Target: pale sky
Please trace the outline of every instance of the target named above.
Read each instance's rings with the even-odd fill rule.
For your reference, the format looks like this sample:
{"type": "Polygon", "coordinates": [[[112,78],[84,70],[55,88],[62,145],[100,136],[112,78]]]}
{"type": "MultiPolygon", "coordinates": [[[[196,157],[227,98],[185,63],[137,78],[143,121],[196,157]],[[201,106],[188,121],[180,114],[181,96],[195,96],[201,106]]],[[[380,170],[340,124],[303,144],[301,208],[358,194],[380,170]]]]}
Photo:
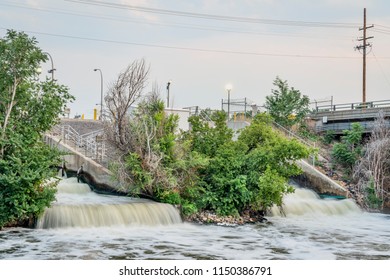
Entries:
{"type": "MultiPolygon", "coordinates": [[[[52,56],[55,69],[55,77],[60,83],[68,86],[77,100],[70,104],[71,116],[84,113],[87,118],[92,117],[93,110],[100,101],[100,74],[92,70],[97,67],[103,71],[104,93],[109,85],[126,66],[135,60],[144,58],[151,68],[146,94],[156,82],[161,88],[161,95],[166,101],[166,84],[171,79],[170,102],[176,108],[198,105],[202,108],[220,109],[222,98],[227,98],[226,84],[232,84],[231,99],[247,98],[260,105],[264,104],[265,96],[270,95],[274,79],[278,76],[313,100],[325,100],[333,96],[334,103],[358,102],[362,100],[362,55],[353,48],[362,43],[356,40],[362,36],[363,9],[367,7],[367,25],[375,25],[367,31],[368,36],[374,36],[367,60],[367,101],[390,100],[390,1],[384,0],[197,0],[190,1],[168,0],[24,0],[11,1],[0,0],[0,36],[4,37],[7,28],[23,31],[36,38],[41,48],[52,56]]],[[[42,66],[42,80],[50,68],[49,62],[42,66]]]]}

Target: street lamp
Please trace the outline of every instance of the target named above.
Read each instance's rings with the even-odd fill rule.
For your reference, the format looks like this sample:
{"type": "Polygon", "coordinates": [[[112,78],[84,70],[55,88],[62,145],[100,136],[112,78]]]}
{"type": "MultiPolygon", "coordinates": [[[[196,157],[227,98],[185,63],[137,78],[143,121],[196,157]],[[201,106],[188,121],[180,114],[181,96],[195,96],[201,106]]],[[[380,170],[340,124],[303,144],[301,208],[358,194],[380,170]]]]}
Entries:
{"type": "Polygon", "coordinates": [[[169,108],[169,96],[170,90],[169,92],[170,88],[170,84],[172,83],[171,79],[169,82],[168,80],[167,87],[167,108],[169,108]]]}
{"type": "Polygon", "coordinates": [[[54,67],[52,56],[47,52],[43,52],[49,56],[51,63],[51,69],[47,71],[49,72],[47,73],[51,73],[52,77],[52,81],[54,81],[54,72],[56,69],[54,67]]]}
{"type": "Polygon", "coordinates": [[[99,119],[102,120],[103,112],[103,75],[101,69],[94,69],[94,71],[98,71],[100,72],[101,82],[101,100],[100,104],[101,106],[99,119]]]}
{"type": "Polygon", "coordinates": [[[228,120],[229,122],[230,114],[230,93],[232,89],[232,85],[231,84],[227,84],[225,87],[226,91],[227,89],[228,97],[228,120]]]}

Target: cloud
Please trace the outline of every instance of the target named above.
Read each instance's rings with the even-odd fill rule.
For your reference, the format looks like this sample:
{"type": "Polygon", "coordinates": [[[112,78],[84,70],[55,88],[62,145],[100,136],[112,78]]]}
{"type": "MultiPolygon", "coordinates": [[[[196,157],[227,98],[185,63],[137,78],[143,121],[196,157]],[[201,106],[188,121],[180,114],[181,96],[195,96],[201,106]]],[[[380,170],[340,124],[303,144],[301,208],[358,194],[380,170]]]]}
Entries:
{"type": "Polygon", "coordinates": [[[31,7],[38,8],[40,7],[40,4],[38,0],[27,0],[27,5],[31,7]]]}
{"type": "MultiPolygon", "coordinates": [[[[134,10],[129,10],[129,13],[139,18],[145,19],[149,21],[158,21],[159,17],[155,14],[148,13],[134,10]]],[[[123,5],[135,6],[144,7],[151,7],[150,1],[146,0],[122,0],[119,2],[123,5]]]]}

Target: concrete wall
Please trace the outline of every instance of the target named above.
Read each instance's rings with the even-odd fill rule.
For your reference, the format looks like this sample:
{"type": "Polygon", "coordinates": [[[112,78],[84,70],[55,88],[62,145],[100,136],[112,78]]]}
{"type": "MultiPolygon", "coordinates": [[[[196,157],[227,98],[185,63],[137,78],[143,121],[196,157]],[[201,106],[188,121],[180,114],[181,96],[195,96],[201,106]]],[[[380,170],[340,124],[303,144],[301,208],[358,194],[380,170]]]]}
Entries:
{"type": "Polygon", "coordinates": [[[303,169],[303,174],[294,178],[299,184],[305,187],[312,189],[316,192],[320,194],[325,194],[332,195],[343,196],[347,197],[347,190],[325,175],[306,162],[301,160],[296,163],[303,169]]]}
{"type": "Polygon", "coordinates": [[[103,124],[101,121],[95,120],[71,119],[67,119],[63,118],[65,119],[61,119],[60,124],[63,125],[69,125],[81,135],[91,132],[103,129],[103,124]]]}
{"type": "Polygon", "coordinates": [[[63,143],[57,138],[52,136],[46,135],[45,138],[45,142],[51,146],[56,147],[60,150],[69,153],[63,157],[65,162],[65,166],[68,172],[77,172],[81,165],[83,166],[83,179],[88,183],[96,187],[96,191],[115,193],[125,193],[124,189],[121,186],[113,177],[113,175],[110,170],[90,159],[86,157],[68,145],[63,143]]]}

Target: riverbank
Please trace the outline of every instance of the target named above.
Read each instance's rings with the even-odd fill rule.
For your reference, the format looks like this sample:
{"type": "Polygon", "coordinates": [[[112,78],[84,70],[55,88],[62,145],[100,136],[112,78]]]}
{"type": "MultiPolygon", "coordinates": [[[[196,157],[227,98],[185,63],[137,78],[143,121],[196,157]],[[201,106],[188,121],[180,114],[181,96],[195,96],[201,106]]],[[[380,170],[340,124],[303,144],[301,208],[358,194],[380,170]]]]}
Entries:
{"type": "Polygon", "coordinates": [[[199,224],[212,224],[224,226],[232,226],[248,224],[261,223],[267,222],[267,220],[262,213],[258,212],[248,211],[244,211],[243,215],[237,216],[219,216],[215,213],[210,211],[201,211],[201,212],[193,214],[187,217],[182,218],[184,221],[199,224]]]}

